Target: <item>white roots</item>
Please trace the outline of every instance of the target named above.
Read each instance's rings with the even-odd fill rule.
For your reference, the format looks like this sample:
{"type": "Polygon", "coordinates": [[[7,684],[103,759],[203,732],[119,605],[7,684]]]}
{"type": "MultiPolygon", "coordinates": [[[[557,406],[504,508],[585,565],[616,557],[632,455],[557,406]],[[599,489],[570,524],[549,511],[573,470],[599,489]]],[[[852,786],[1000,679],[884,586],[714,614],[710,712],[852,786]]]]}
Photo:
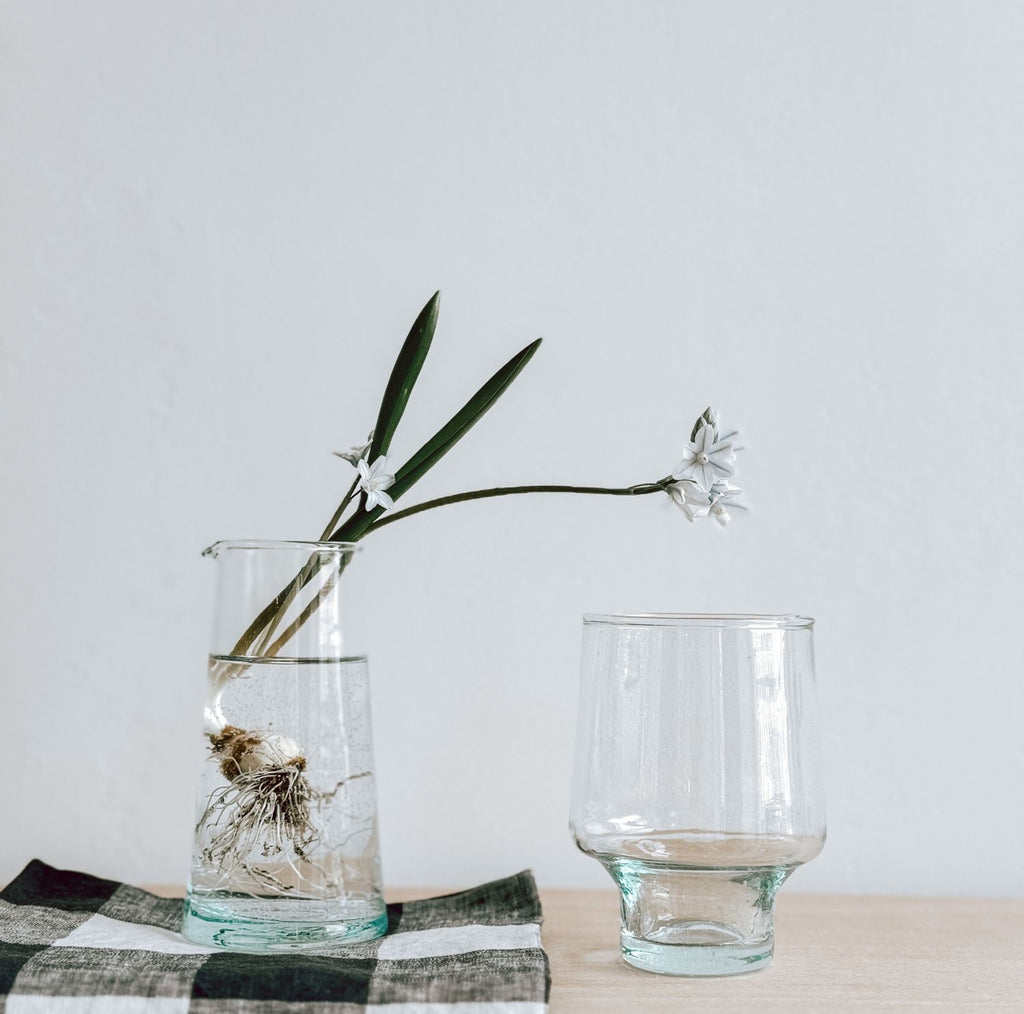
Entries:
{"type": "Polygon", "coordinates": [[[249,732],[233,726],[224,726],[218,733],[209,735],[212,752],[229,784],[214,790],[196,828],[198,836],[206,843],[201,854],[203,862],[229,881],[241,874],[263,890],[292,894],[310,883],[310,873],[321,882],[326,872],[312,860],[311,851],[322,834],[315,817],[322,803],[330,802],[344,783],[370,775],[367,771],[342,780],[329,793],[316,791],[305,774],[306,760],[297,744],[286,737],[249,732]],[[262,859],[272,866],[273,870],[258,862],[262,859]]]}
{"type": "Polygon", "coordinates": [[[306,851],[319,837],[311,818],[310,803],[313,795],[308,780],[297,766],[240,773],[226,786],[214,791],[197,829],[210,835],[202,854],[204,862],[228,875],[241,870],[257,881],[284,891],[293,890],[293,885],[252,864],[250,859],[256,855],[266,859],[284,858],[292,865],[290,855],[306,861],[306,851]]]}

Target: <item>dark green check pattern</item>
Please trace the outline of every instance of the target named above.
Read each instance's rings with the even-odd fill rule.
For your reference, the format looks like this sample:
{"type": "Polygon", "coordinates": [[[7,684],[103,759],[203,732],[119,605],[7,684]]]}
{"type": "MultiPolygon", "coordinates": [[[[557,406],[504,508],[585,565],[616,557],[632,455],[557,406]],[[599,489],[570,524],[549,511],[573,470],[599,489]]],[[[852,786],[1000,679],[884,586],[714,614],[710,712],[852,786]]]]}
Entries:
{"type": "Polygon", "coordinates": [[[541,907],[532,875],[527,872],[446,897],[390,905],[388,935],[370,943],[291,954],[252,955],[217,951],[188,943],[180,935],[182,901],[160,898],[130,886],[76,872],[57,870],[35,859],[0,895],[0,1014],[46,1011],[49,997],[55,1010],[102,1014],[108,1010],[161,1014],[350,1014],[429,1014],[433,1010],[449,1014],[453,1003],[467,1014],[544,1014],[550,986],[549,964],[540,942],[541,907]]]}

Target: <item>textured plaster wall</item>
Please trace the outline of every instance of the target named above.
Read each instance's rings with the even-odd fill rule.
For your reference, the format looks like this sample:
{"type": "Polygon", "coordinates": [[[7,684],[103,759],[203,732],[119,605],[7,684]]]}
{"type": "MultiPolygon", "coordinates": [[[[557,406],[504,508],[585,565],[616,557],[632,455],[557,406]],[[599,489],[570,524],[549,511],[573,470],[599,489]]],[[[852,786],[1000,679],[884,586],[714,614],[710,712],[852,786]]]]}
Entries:
{"type": "Polygon", "coordinates": [[[350,478],[331,453],[365,436],[399,341],[432,290],[445,292],[438,338],[394,448],[408,454],[499,363],[539,334],[546,344],[506,398],[417,491],[423,496],[517,482],[634,483],[672,469],[694,416],[710,401],[750,436],[740,478],[757,510],[725,531],[690,524],[665,500],[537,498],[465,505],[392,526],[368,542],[360,579],[368,603],[385,876],[391,884],[465,884],[532,866],[544,885],[603,884],[602,871],[570,846],[566,824],[583,611],[795,611],[815,614],[829,794],[830,842],[793,884],[801,889],[1024,896],[1020,846],[1024,824],[1022,348],[1024,7],[1016,3],[335,2],[3,2],[0,6],[0,638],[0,881],[32,857],[140,882],[185,877],[214,570],[199,551],[216,537],[315,537],[350,478]]]}

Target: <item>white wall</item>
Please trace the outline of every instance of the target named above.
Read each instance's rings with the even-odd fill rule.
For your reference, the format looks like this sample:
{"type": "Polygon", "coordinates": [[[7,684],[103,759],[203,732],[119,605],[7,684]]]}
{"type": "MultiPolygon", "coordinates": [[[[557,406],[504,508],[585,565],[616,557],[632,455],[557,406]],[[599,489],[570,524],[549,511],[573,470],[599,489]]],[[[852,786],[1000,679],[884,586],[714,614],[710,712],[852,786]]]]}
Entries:
{"type": "Polygon", "coordinates": [[[534,481],[626,484],[660,477],[677,463],[692,417],[711,401],[750,435],[740,477],[758,510],[724,532],[688,524],[666,500],[527,498],[461,506],[394,525],[368,542],[361,581],[376,607],[370,630],[385,876],[391,884],[466,884],[532,866],[544,885],[604,884],[598,865],[574,852],[565,829],[583,611],[798,611],[815,615],[828,759],[830,841],[795,889],[1023,896],[1022,413],[1024,7],[1017,3],[337,2],[6,2],[0,8],[0,252],[2,505],[0,882],[31,857],[139,882],[184,879],[214,569],[198,552],[217,537],[315,537],[350,476],[331,452],[365,436],[398,344],[434,287],[445,292],[438,338],[394,448],[408,454],[502,360],[539,334],[547,342],[508,396],[416,493],[534,481]]]}

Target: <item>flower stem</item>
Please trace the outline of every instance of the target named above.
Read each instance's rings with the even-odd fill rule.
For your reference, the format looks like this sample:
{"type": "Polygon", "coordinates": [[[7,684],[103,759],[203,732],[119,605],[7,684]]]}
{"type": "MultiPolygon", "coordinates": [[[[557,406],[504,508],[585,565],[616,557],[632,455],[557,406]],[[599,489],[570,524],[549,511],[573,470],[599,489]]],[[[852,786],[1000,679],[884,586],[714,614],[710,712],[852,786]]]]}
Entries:
{"type": "Polygon", "coordinates": [[[455,494],[432,500],[388,514],[371,526],[370,531],[375,531],[395,521],[435,508],[465,501],[531,493],[570,493],[595,495],[628,496],[644,495],[662,491],[673,481],[671,476],[654,483],[643,483],[628,487],[598,487],[563,485],[528,485],[505,487],[498,487],[455,494]]]}
{"type": "MultiPolygon", "coordinates": [[[[298,594],[320,570],[322,565],[319,554],[313,554],[299,573],[260,613],[235,645],[232,655],[244,655],[257,639],[262,646],[257,653],[275,655],[316,610],[348,562],[343,559],[338,573],[329,579],[332,583],[312,598],[296,619],[271,645],[270,641],[288,609],[298,594]]],[[[596,487],[565,485],[529,485],[493,488],[454,494],[429,501],[386,515],[366,528],[362,528],[348,541],[356,541],[370,532],[400,519],[442,506],[472,500],[531,493],[571,493],[591,495],[628,496],[645,495],[665,490],[674,480],[668,476],[654,483],[643,483],[627,487],[596,487]]],[[[336,512],[328,529],[338,521],[357,487],[354,483],[336,512]]]]}
{"type": "Polygon", "coordinates": [[[342,515],[356,490],[359,482],[359,475],[357,474],[350,487],[320,537],[321,541],[327,540],[340,520],[342,515]]]}
{"type": "Polygon", "coordinates": [[[339,563],[339,570],[328,577],[317,593],[306,605],[299,614],[274,642],[268,645],[262,653],[266,657],[276,657],[281,649],[304,624],[330,594],[335,587],[338,577],[348,562],[342,559],[339,563]]]}
{"type": "MultiPolygon", "coordinates": [[[[268,607],[263,610],[238,641],[233,650],[233,654],[243,654],[259,641],[254,653],[276,655],[280,648],[311,614],[304,611],[302,622],[294,624],[267,650],[276,629],[296,596],[321,567],[318,555],[314,554],[299,573],[268,607]]],[[[340,520],[356,491],[360,479],[357,474],[320,537],[320,541],[327,540],[340,520]]],[[[318,604],[320,599],[313,599],[318,604]]]]}

